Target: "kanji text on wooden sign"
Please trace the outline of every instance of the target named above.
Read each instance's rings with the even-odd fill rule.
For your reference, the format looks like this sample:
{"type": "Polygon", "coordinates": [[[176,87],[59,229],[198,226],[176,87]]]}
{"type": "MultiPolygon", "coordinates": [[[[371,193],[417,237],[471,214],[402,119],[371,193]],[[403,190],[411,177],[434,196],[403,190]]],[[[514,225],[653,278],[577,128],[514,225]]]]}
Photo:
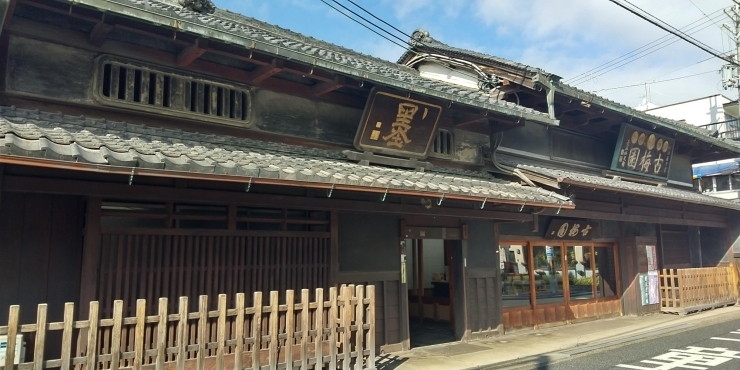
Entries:
{"type": "Polygon", "coordinates": [[[442,109],[440,106],[384,91],[374,89],[370,94],[365,109],[355,140],[355,146],[358,150],[367,151],[383,154],[397,155],[415,158],[425,158],[436,132],[442,109]]]}
{"type": "Polygon", "coordinates": [[[667,178],[669,172],[670,164],[675,143],[674,139],[664,136],[627,124],[623,124],[614,154],[611,169],[613,170],[627,172],[646,176],[662,178],[667,178]]]}
{"type": "Polygon", "coordinates": [[[591,240],[598,227],[598,222],[585,220],[575,220],[553,219],[550,224],[545,234],[545,238],[549,239],[572,240],[591,240]]]}

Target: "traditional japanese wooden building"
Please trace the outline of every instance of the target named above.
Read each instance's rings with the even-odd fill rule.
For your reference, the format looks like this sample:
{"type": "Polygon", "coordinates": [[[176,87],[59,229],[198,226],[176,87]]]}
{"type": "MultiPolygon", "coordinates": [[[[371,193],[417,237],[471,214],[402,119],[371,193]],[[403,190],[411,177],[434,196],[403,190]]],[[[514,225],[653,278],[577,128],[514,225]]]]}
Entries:
{"type": "Polygon", "coordinates": [[[0,317],[6,316],[9,304],[61,306],[64,302],[100,301],[103,309],[122,298],[131,312],[135,298],[175,297],[338,286],[347,283],[376,285],[377,341],[383,351],[395,351],[426,343],[425,331],[450,341],[503,334],[505,330],[656,310],[656,304],[643,304],[639,275],[660,267],[712,266],[728,261],[740,230],[736,225],[740,205],[699,194],[691,189],[691,162],[737,157],[740,147],[682,123],[653,117],[560,83],[557,76],[505,60],[447,46],[418,31],[412,40],[413,49],[394,64],[220,9],[211,14],[162,0],[0,0],[0,145],[0,317]]]}

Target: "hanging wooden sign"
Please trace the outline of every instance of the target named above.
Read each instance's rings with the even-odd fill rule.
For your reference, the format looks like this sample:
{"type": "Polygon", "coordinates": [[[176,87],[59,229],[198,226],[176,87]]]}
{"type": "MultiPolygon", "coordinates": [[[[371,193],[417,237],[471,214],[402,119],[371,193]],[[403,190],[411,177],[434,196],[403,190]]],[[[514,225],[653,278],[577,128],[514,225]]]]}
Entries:
{"type": "Polygon", "coordinates": [[[591,240],[597,231],[599,225],[598,221],[582,220],[552,219],[545,234],[545,239],[570,240],[591,240]]]}
{"type": "Polygon", "coordinates": [[[357,150],[422,159],[427,156],[429,148],[436,133],[442,110],[441,106],[384,91],[373,89],[370,93],[354,143],[357,150]]]}
{"type": "Polygon", "coordinates": [[[661,135],[627,124],[623,124],[620,133],[615,150],[611,167],[612,170],[626,172],[643,176],[655,177],[664,179],[668,177],[673,150],[675,146],[675,142],[673,138],[661,135]]]}

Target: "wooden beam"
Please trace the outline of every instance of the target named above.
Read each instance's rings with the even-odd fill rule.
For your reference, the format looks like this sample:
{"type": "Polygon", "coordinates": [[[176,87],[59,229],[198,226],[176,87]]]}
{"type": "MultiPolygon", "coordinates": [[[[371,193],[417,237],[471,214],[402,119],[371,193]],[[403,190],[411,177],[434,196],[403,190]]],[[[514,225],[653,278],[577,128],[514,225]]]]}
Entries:
{"type": "Polygon", "coordinates": [[[481,114],[477,116],[469,116],[461,120],[455,122],[455,127],[458,128],[463,129],[467,127],[472,126],[483,123],[487,123],[487,121],[491,118],[487,115],[481,114]]]}
{"type": "Polygon", "coordinates": [[[103,45],[107,39],[110,33],[115,27],[114,25],[106,23],[105,20],[102,20],[96,24],[93,29],[90,33],[89,38],[89,42],[94,46],[99,47],[103,45]]]}
{"type": "Polygon", "coordinates": [[[88,197],[87,200],[85,219],[84,240],[80,284],[80,317],[86,317],[89,303],[97,300],[95,296],[97,290],[98,274],[98,265],[100,249],[100,239],[101,231],[100,226],[102,207],[102,200],[98,197],[88,197]]]}
{"type": "Polygon", "coordinates": [[[208,48],[208,40],[201,38],[197,38],[194,44],[187,47],[180,52],[177,57],[177,64],[179,67],[183,67],[187,66],[204,54],[208,48]]]}
{"type": "Polygon", "coordinates": [[[355,212],[359,210],[374,213],[387,213],[409,215],[417,215],[506,220],[525,222],[532,222],[532,215],[518,212],[494,211],[482,210],[475,208],[456,208],[434,207],[427,209],[418,202],[413,202],[420,205],[401,204],[379,201],[364,201],[305,197],[284,195],[275,195],[215,190],[189,189],[178,189],[173,187],[145,185],[128,185],[127,178],[120,183],[108,182],[103,186],[98,182],[26,177],[5,175],[2,191],[55,194],[84,195],[94,197],[123,199],[145,201],[162,201],[212,203],[259,206],[269,207],[278,204],[290,204],[299,209],[331,210],[355,212]]]}
{"type": "Polygon", "coordinates": [[[258,68],[251,72],[249,79],[251,84],[257,84],[269,78],[283,70],[283,60],[281,59],[273,58],[270,65],[266,65],[258,68]]]}
{"type": "Polygon", "coordinates": [[[2,34],[2,29],[9,26],[17,4],[17,0],[0,0],[0,34],[2,34]]]}
{"type": "Polygon", "coordinates": [[[311,91],[313,96],[320,96],[338,89],[345,85],[345,78],[342,76],[336,76],[333,81],[329,82],[321,82],[311,87],[311,91]]]}

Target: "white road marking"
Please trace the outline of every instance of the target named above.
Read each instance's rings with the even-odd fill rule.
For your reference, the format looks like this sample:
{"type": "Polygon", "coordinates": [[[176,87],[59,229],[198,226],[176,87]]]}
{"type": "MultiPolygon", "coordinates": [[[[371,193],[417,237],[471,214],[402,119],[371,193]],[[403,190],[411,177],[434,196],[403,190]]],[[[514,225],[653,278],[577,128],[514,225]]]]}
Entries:
{"type": "Polygon", "coordinates": [[[727,341],[740,342],[740,339],[728,338],[717,337],[713,337],[709,339],[718,340],[727,341]]]}

